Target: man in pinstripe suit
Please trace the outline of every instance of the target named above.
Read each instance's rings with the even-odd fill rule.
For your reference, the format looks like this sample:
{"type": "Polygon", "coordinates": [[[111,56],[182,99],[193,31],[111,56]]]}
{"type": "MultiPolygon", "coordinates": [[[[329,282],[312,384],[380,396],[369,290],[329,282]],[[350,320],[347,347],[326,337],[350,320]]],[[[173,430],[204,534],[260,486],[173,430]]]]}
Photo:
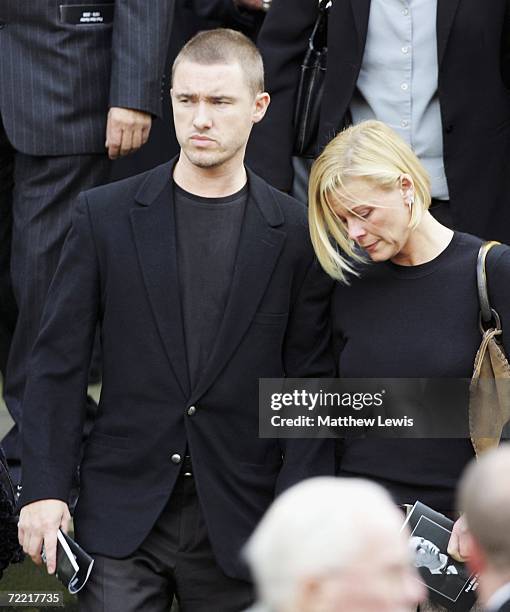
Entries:
{"type": "MultiPolygon", "coordinates": [[[[1,0],[0,12],[0,362],[4,375],[4,395],[9,411],[18,425],[21,421],[21,405],[25,384],[27,358],[39,326],[41,309],[60,254],[62,243],[70,225],[72,203],[79,192],[108,180],[110,160],[137,150],[147,139],[153,117],[161,114],[161,82],[175,0],[33,0],[1,0]],[[15,326],[14,302],[18,312],[15,326]]],[[[10,460],[19,458],[16,426],[5,439],[5,448],[10,460]]]]}

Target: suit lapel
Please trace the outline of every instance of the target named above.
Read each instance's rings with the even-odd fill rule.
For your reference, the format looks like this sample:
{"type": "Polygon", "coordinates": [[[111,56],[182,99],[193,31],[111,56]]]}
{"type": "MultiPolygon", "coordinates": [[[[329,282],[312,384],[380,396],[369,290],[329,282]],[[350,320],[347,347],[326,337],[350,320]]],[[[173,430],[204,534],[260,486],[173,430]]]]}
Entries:
{"type": "Polygon", "coordinates": [[[175,228],[175,214],[171,181],[173,162],[158,167],[149,175],[136,196],[139,205],[131,211],[131,220],[139,262],[156,323],[173,370],[185,397],[189,396],[189,381],[178,278],[175,228]]]}
{"type": "Polygon", "coordinates": [[[460,0],[438,0],[437,9],[436,28],[438,63],[439,67],[441,65],[445,52],[449,36],[453,22],[460,0]]]}
{"type": "Polygon", "coordinates": [[[364,49],[367,36],[370,7],[371,0],[350,0],[352,10],[361,50],[364,49]]]}
{"type": "Polygon", "coordinates": [[[212,351],[204,372],[192,394],[191,403],[201,397],[214,382],[238,345],[242,337],[250,324],[270,280],[286,236],[285,232],[274,228],[283,223],[283,216],[271,190],[261,179],[249,172],[249,195],[242,227],[232,281],[224,316],[212,351]]]}

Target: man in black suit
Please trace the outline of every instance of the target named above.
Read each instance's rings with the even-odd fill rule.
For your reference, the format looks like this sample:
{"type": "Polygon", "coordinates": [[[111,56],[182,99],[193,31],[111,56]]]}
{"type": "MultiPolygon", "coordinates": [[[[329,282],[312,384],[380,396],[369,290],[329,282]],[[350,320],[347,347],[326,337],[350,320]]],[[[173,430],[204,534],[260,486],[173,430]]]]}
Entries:
{"type": "MultiPolygon", "coordinates": [[[[329,14],[328,63],[320,119],[318,152],[347,122],[375,118],[395,128],[413,148],[427,168],[432,180],[433,212],[439,219],[459,230],[510,243],[510,174],[507,169],[510,156],[510,1],[504,0],[482,3],[476,0],[334,0],[329,14]]],[[[254,131],[248,158],[255,170],[277,187],[289,191],[292,184],[291,156],[293,140],[292,115],[301,64],[318,11],[318,3],[307,0],[277,0],[268,14],[258,40],[265,62],[269,92],[273,101],[264,125],[254,131]]]]}
{"type": "MultiPolygon", "coordinates": [[[[36,337],[47,291],[56,267],[65,236],[70,227],[73,202],[80,191],[107,181],[112,160],[138,149],[147,139],[153,116],[161,114],[161,83],[173,10],[173,0],[151,0],[149,9],[146,0],[102,0],[79,2],[68,0],[3,0],[0,4],[0,185],[0,366],[4,375],[4,396],[9,411],[18,426],[22,420],[21,407],[26,380],[28,357],[36,337]]],[[[15,427],[4,441],[8,459],[19,460],[18,431],[15,427]]]]}
{"type": "Polygon", "coordinates": [[[470,569],[479,575],[478,597],[487,612],[510,612],[510,489],[509,485],[510,463],[510,445],[506,443],[497,448],[484,454],[477,462],[473,461],[467,468],[459,484],[458,499],[458,506],[464,513],[467,530],[465,537],[465,552],[470,569]]]}
{"type": "Polygon", "coordinates": [[[56,529],[68,523],[67,500],[80,445],[87,364],[96,323],[100,322],[103,351],[103,385],[98,414],[81,462],[81,490],[75,516],[76,538],[96,559],[95,569],[81,599],[84,610],[96,610],[106,603],[108,611],[167,610],[168,598],[177,595],[182,611],[238,611],[250,603],[253,591],[237,554],[276,493],[309,475],[333,473],[334,450],[330,440],[258,439],[258,377],[332,376],[334,369],[329,349],[328,307],[331,282],[318,268],[310,241],[304,208],[244,168],[243,159],[252,125],[262,120],[270,97],[264,92],[262,60],[254,44],[238,32],[222,29],[199,33],[184,48],[174,63],[172,98],[176,131],[181,148],[179,158],[138,176],[82,193],[45,309],[41,331],[34,349],[24,406],[24,466],[19,535],[25,549],[37,563],[44,540],[50,573],[54,569],[56,529]]]}

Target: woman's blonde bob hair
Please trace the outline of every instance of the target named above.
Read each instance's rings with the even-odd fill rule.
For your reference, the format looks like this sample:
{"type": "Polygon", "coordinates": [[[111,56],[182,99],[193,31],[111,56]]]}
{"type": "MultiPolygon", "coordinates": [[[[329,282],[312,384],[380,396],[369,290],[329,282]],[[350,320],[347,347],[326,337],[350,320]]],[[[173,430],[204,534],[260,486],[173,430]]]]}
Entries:
{"type": "Polygon", "coordinates": [[[430,205],[430,180],[426,171],[412,150],[397,133],[380,121],[370,120],[345,129],[332,140],[313,164],[309,184],[309,222],[311,238],[317,256],[325,272],[341,282],[348,283],[347,274],[356,274],[352,264],[357,261],[365,261],[348,235],[347,228],[335,213],[333,207],[338,198],[358,204],[377,205],[358,201],[349,194],[348,181],[354,178],[363,178],[383,189],[393,189],[398,185],[403,174],[410,175],[414,184],[414,200],[409,227],[413,229],[419,224],[423,213],[430,205]]]}

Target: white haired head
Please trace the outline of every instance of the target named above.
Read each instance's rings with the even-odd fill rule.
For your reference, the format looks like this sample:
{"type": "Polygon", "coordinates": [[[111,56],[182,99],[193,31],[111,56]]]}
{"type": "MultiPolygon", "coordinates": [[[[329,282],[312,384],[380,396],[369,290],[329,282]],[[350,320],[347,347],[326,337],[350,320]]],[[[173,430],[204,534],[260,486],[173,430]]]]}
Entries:
{"type": "Polygon", "coordinates": [[[320,477],[305,481],[293,487],[277,498],[262,520],[244,549],[244,555],[252,570],[262,603],[277,611],[291,608],[301,581],[315,576],[319,577],[344,568],[366,550],[375,534],[388,531],[397,538],[402,537],[399,533],[403,520],[387,493],[378,485],[359,479],[320,477]]]}

